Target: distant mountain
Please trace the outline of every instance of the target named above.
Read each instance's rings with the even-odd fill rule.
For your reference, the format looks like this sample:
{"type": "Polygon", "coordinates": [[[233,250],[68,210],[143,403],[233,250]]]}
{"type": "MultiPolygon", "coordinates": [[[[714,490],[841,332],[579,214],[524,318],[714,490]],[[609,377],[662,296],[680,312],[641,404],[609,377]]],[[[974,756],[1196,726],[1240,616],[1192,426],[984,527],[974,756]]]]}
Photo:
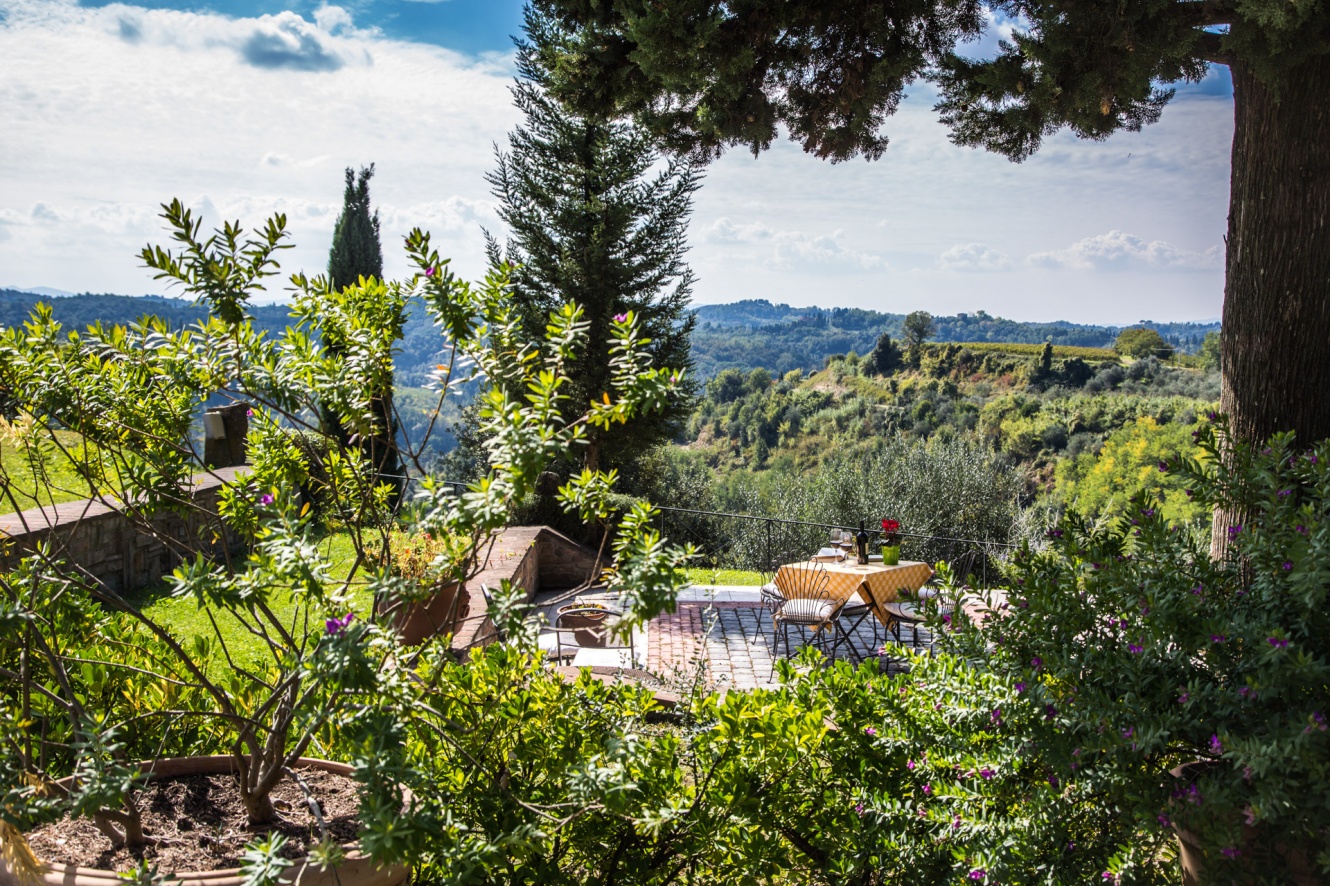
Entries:
{"type": "MultiPolygon", "coordinates": [[[[692,344],[697,373],[707,378],[725,369],[763,367],[782,374],[794,368],[821,368],[827,356],[854,351],[861,355],[869,354],[883,331],[899,340],[905,316],[856,308],[796,308],[763,300],[745,300],[730,304],[698,306],[694,311],[698,322],[692,344]]],[[[1110,347],[1123,327],[1078,324],[1065,321],[1030,323],[991,316],[985,311],[933,317],[937,332],[933,341],[1041,344],[1048,339],[1057,345],[1088,347],[1110,347]]],[[[1146,323],[1182,352],[1196,352],[1206,333],[1219,330],[1219,323],[1146,323]]]]}
{"type": "Polygon", "coordinates": [[[44,286],[27,288],[15,287],[0,287],[0,291],[7,292],[16,292],[53,297],[64,297],[73,295],[76,293],[44,286]]]}
{"type": "MultiPolygon", "coordinates": [[[[696,374],[706,379],[727,368],[751,369],[759,366],[782,374],[792,369],[821,368],[828,356],[853,351],[867,356],[883,331],[899,340],[905,316],[855,308],[797,308],[764,300],[746,300],[730,304],[697,306],[692,350],[696,374]]],[[[160,316],[176,327],[192,324],[205,316],[202,308],[188,300],[155,296],[86,295],[41,296],[25,291],[0,289],[0,326],[16,326],[25,321],[35,303],[42,301],[51,305],[55,318],[68,327],[80,328],[96,321],[127,324],[147,315],[160,316]]],[[[1085,325],[1067,322],[1025,323],[977,312],[935,317],[936,341],[1040,343],[1050,339],[1059,346],[1110,347],[1122,327],[1085,325]]],[[[413,302],[396,364],[399,385],[421,386],[438,359],[440,341],[420,302],[413,302]]],[[[1182,351],[1194,353],[1206,333],[1220,328],[1218,322],[1204,323],[1146,323],[1182,351]]],[[[251,310],[257,325],[274,336],[292,322],[286,304],[252,305],[251,310]]]]}

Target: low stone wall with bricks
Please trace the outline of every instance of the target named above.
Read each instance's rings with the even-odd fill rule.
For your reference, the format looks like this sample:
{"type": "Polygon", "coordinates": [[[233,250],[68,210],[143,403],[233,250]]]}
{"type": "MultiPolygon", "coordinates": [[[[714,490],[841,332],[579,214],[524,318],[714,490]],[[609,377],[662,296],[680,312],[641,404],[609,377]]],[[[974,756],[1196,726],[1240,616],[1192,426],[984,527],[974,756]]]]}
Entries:
{"type": "Polygon", "coordinates": [[[94,500],[80,500],[0,515],[0,570],[8,570],[45,542],[54,557],[65,559],[115,592],[123,593],[155,583],[171,573],[181,561],[181,552],[200,551],[213,558],[238,557],[244,554],[244,540],[226,528],[216,514],[220,490],[245,468],[221,468],[195,477],[191,506],[186,513],[159,513],[146,517],[119,503],[107,504],[94,500]]]}

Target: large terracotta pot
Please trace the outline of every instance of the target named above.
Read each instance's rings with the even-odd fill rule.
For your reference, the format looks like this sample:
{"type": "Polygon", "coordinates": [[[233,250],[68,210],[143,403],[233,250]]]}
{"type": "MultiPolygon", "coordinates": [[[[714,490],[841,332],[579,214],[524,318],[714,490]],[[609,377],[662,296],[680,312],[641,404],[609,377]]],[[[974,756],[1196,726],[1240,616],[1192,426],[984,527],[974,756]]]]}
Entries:
{"type": "MultiPolygon", "coordinates": [[[[1310,866],[1306,853],[1257,828],[1241,825],[1242,841],[1236,848],[1241,852],[1236,862],[1226,862],[1223,868],[1228,884],[1266,883],[1273,870],[1283,871],[1290,886],[1325,886],[1325,882],[1310,866]]],[[[1178,840],[1183,886],[1203,886],[1216,882],[1206,875],[1206,870],[1219,865],[1210,858],[1216,850],[1205,845],[1196,834],[1175,825],[1178,840]]],[[[1197,761],[1174,768],[1170,773],[1174,778],[1193,781],[1208,768],[1218,765],[1210,761],[1197,761]]]]}
{"type": "Polygon", "coordinates": [[[455,633],[469,615],[469,597],[463,593],[459,599],[457,582],[446,582],[435,586],[430,597],[424,600],[408,604],[399,601],[391,607],[381,605],[377,607],[378,614],[387,618],[389,623],[406,645],[416,645],[433,636],[449,633],[455,633]]]}
{"type": "MultiPolygon", "coordinates": [[[[403,865],[380,866],[359,851],[359,843],[344,843],[345,859],[341,864],[324,870],[304,859],[298,860],[281,874],[280,883],[303,886],[398,886],[409,877],[409,868],[403,865]]],[[[142,763],[141,768],[152,771],[152,780],[200,774],[232,774],[236,773],[234,757],[228,755],[166,759],[142,763]]],[[[123,881],[116,872],[63,864],[45,865],[40,882],[42,886],[123,886],[123,881]]],[[[183,886],[241,886],[244,881],[239,868],[195,872],[163,872],[167,877],[183,886]]],[[[349,765],[311,758],[300,758],[296,768],[311,768],[349,776],[353,770],[349,765]]],[[[0,858],[0,884],[16,883],[17,879],[0,858]]],[[[71,779],[63,779],[60,783],[67,786],[71,779]]]]}

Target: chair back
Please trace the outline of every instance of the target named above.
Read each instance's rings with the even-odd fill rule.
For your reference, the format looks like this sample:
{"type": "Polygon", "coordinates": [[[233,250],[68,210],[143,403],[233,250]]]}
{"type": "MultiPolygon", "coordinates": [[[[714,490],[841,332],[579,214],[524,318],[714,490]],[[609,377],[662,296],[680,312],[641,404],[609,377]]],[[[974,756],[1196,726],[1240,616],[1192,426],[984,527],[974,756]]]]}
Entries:
{"type": "Polygon", "coordinates": [[[807,562],[783,568],[776,575],[774,584],[784,599],[815,599],[820,600],[829,599],[829,578],[825,568],[820,562],[807,562]]]}

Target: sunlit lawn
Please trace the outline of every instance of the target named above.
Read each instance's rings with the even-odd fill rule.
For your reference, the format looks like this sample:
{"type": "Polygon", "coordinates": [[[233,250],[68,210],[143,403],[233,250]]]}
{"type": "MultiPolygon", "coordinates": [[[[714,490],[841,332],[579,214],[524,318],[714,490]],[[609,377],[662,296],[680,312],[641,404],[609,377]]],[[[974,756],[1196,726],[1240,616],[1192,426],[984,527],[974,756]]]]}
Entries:
{"type": "Polygon", "coordinates": [[[761,586],[769,580],[761,572],[743,570],[695,568],[685,569],[689,584],[700,585],[722,585],[761,586]]]}
{"type": "MultiPolygon", "coordinates": [[[[169,582],[164,581],[131,593],[128,600],[168,630],[176,638],[184,641],[196,636],[214,639],[219,632],[236,664],[248,668],[264,668],[272,662],[265,641],[251,632],[233,615],[216,607],[202,608],[191,598],[173,598],[169,582]]],[[[319,549],[330,566],[330,590],[339,590],[355,561],[355,551],[350,533],[342,531],[328,534],[319,543],[319,549]]],[[[269,607],[298,636],[307,630],[321,632],[324,628],[322,621],[316,624],[291,624],[296,612],[295,602],[289,594],[279,593],[270,598],[269,607]]],[[[362,569],[349,588],[349,609],[359,617],[367,616],[373,603],[365,584],[362,569]]],[[[223,656],[211,663],[214,677],[229,666],[223,656]]]]}
{"type": "Polygon", "coordinates": [[[8,513],[51,504],[87,498],[91,495],[88,483],[75,467],[75,460],[84,459],[82,437],[78,434],[67,431],[54,431],[53,442],[49,439],[40,449],[44,450],[41,455],[32,454],[14,445],[11,439],[0,438],[0,479],[6,494],[0,496],[0,513],[8,513]]]}

